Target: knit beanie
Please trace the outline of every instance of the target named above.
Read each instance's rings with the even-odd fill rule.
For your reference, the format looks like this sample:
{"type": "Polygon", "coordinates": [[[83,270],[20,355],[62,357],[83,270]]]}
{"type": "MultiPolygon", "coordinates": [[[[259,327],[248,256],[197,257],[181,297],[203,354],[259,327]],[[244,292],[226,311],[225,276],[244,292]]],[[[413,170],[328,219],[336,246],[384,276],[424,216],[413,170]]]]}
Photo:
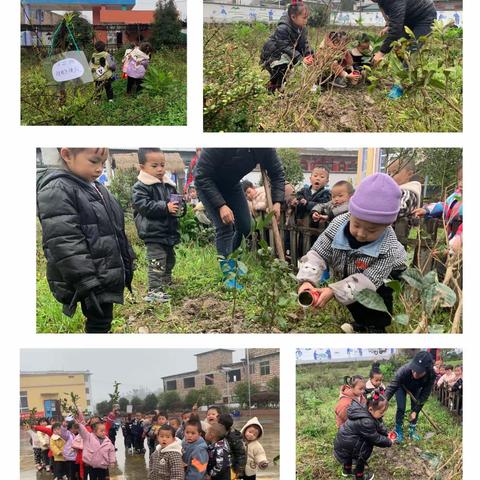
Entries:
{"type": "Polygon", "coordinates": [[[388,175],[381,173],[377,173],[368,177],[360,183],[354,194],[350,199],[349,208],[351,215],[361,220],[377,224],[382,224],[387,225],[393,223],[397,218],[399,211],[402,192],[396,182],[388,175]]]}

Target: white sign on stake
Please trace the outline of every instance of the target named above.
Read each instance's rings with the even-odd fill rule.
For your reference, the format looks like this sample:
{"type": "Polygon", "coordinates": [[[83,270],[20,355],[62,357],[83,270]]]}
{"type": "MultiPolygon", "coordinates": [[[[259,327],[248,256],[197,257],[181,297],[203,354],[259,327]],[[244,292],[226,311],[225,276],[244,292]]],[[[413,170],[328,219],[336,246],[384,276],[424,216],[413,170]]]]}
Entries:
{"type": "Polygon", "coordinates": [[[59,82],[63,82],[73,80],[82,77],[85,71],[83,65],[77,60],[73,58],[65,58],[53,64],[52,69],[52,75],[55,81],[59,82]]]}

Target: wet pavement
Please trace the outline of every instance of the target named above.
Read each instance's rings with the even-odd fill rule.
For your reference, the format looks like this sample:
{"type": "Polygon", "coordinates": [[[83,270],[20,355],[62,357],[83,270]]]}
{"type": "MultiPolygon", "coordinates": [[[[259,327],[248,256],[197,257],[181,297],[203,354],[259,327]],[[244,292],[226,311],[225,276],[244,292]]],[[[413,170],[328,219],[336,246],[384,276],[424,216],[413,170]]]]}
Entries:
{"type": "MultiPolygon", "coordinates": [[[[117,459],[117,464],[110,469],[110,476],[111,480],[146,480],[148,476],[147,466],[148,464],[148,451],[145,455],[133,454],[125,454],[124,442],[121,430],[117,433],[116,446],[118,450],[116,453],[117,459]]],[[[270,463],[269,467],[264,471],[259,471],[256,477],[265,480],[277,480],[279,477],[279,465],[273,465],[273,460],[279,453],[279,431],[278,414],[262,416],[260,420],[265,430],[265,434],[261,443],[265,449],[270,463]]],[[[44,471],[39,473],[35,468],[32,449],[30,445],[28,436],[25,431],[21,431],[20,446],[20,471],[22,480],[52,480],[52,475],[44,471]]],[[[245,416],[235,420],[234,426],[239,429],[244,425],[249,418],[245,416]]]]}

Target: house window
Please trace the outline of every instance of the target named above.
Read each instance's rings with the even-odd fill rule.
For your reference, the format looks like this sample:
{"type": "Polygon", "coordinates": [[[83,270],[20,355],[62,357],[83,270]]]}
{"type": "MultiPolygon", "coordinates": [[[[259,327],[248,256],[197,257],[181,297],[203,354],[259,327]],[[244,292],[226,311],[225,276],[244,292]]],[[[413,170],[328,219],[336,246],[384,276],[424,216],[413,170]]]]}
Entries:
{"type": "Polygon", "coordinates": [[[260,375],[270,375],[270,362],[268,361],[264,361],[260,362],[260,375]]]}
{"type": "Polygon", "coordinates": [[[249,369],[249,373],[251,374],[255,374],[256,370],[256,366],[255,363],[251,363],[253,364],[250,364],[249,369]]]}
{"type": "Polygon", "coordinates": [[[87,394],[91,393],[89,392],[89,388],[87,386],[85,389],[86,394],[87,394]]]}
{"type": "Polygon", "coordinates": [[[176,390],[177,388],[177,381],[175,380],[171,380],[166,382],[166,390],[169,391],[176,390]]]}
{"type": "Polygon", "coordinates": [[[205,376],[205,386],[214,385],[214,374],[209,374],[205,376]]]}
{"type": "Polygon", "coordinates": [[[229,383],[233,383],[241,381],[241,373],[240,369],[236,370],[232,370],[227,372],[228,378],[227,376],[228,380],[229,383]]]}
{"type": "Polygon", "coordinates": [[[194,388],[195,386],[195,377],[194,377],[183,378],[184,388],[194,388]]]}
{"type": "Polygon", "coordinates": [[[20,412],[28,412],[29,410],[28,403],[28,399],[27,392],[25,391],[20,391],[20,412]]]}

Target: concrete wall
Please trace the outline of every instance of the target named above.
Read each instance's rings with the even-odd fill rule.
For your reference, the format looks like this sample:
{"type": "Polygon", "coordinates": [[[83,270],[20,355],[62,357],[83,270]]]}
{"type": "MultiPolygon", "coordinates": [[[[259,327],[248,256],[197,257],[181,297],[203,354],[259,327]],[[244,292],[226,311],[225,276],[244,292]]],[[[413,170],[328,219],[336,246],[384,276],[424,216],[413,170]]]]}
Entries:
{"type": "MultiPolygon", "coordinates": [[[[273,8],[232,5],[227,5],[215,3],[204,3],[204,23],[222,23],[249,22],[258,21],[268,23],[277,23],[284,11],[282,8],[273,8]]],[[[356,26],[360,17],[364,26],[384,26],[385,22],[380,12],[365,12],[360,14],[359,12],[339,12],[331,15],[331,24],[345,26],[356,26]]],[[[452,20],[459,26],[463,25],[463,11],[438,11],[438,18],[446,23],[452,20]]]]}

